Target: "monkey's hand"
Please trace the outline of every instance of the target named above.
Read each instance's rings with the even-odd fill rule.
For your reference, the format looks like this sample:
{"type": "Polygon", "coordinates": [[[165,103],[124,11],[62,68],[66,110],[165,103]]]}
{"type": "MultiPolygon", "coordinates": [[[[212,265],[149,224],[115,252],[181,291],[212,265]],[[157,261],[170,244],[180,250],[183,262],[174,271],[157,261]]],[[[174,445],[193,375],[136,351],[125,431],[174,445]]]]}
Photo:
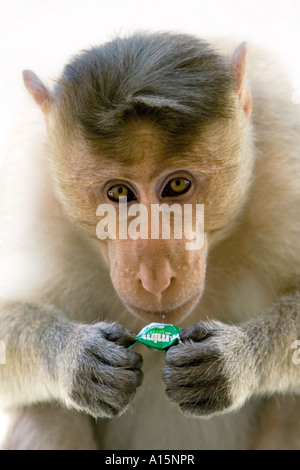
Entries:
{"type": "Polygon", "coordinates": [[[170,348],[166,354],[166,366],[163,373],[163,380],[166,386],[166,394],[171,401],[177,404],[182,412],[189,415],[205,416],[233,410],[241,406],[252,393],[256,381],[255,374],[254,357],[247,342],[247,336],[243,330],[236,326],[231,326],[215,321],[203,322],[192,325],[181,332],[181,343],[170,348]]]}
{"type": "Polygon", "coordinates": [[[141,385],[143,377],[141,369],[142,363],[142,356],[135,352],[124,347],[134,343],[135,336],[117,323],[107,323],[102,322],[92,325],[77,325],[71,334],[59,359],[59,384],[62,390],[64,402],[68,406],[87,413],[95,417],[110,417],[117,416],[124,412],[134,397],[136,388],[141,385]]]}

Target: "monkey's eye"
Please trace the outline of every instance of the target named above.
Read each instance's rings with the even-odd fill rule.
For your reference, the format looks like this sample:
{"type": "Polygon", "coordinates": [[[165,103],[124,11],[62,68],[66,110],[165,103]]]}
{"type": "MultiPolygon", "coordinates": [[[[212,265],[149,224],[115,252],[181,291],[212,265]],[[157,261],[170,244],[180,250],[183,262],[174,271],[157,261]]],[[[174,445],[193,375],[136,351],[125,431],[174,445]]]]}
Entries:
{"type": "Polygon", "coordinates": [[[191,182],[188,180],[184,178],[175,178],[170,180],[164,188],[162,192],[162,197],[172,197],[181,195],[187,192],[191,186],[191,182]]]}
{"type": "Polygon", "coordinates": [[[129,202],[133,200],[137,200],[135,195],[126,185],[122,184],[118,184],[113,186],[107,191],[108,198],[109,197],[112,201],[117,202],[122,202],[122,197],[127,197],[127,202],[129,202]]]}

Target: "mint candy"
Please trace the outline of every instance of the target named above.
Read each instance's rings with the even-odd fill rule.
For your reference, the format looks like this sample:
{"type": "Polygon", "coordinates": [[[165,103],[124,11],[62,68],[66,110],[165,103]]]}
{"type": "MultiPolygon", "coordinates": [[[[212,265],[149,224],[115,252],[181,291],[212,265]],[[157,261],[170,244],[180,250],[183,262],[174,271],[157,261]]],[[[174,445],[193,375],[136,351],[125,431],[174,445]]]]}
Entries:
{"type": "Polygon", "coordinates": [[[171,346],[176,344],[180,342],[180,333],[181,329],[178,327],[170,324],[158,323],[151,323],[143,328],[136,337],[136,341],[144,344],[151,349],[164,350],[168,349],[171,346]]]}

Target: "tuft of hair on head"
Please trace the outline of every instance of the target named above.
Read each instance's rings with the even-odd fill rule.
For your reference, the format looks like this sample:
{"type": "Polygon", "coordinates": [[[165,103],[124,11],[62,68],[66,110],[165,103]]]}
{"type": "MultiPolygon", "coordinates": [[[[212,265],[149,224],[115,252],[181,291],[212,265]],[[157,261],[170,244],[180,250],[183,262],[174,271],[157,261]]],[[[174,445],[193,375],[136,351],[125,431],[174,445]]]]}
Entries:
{"type": "Polygon", "coordinates": [[[160,124],[170,133],[186,132],[217,119],[231,117],[230,96],[235,84],[235,78],[229,63],[225,58],[217,53],[205,42],[191,35],[168,33],[140,33],[124,38],[117,38],[98,47],[93,47],[78,54],[66,65],[58,82],[57,96],[65,109],[71,109],[73,118],[80,126],[86,137],[92,140],[98,137],[116,133],[125,120],[137,118],[160,124]]]}

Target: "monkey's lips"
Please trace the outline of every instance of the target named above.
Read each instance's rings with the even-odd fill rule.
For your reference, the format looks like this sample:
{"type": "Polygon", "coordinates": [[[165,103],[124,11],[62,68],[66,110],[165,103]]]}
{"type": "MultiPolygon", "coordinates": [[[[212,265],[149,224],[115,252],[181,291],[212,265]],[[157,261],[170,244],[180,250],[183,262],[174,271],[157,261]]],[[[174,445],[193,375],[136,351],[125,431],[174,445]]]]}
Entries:
{"type": "Polygon", "coordinates": [[[179,324],[185,318],[189,315],[198,302],[201,296],[201,293],[198,293],[180,305],[170,309],[152,310],[145,310],[135,306],[131,304],[126,303],[126,307],[136,316],[148,322],[159,322],[175,324],[179,324]]]}

